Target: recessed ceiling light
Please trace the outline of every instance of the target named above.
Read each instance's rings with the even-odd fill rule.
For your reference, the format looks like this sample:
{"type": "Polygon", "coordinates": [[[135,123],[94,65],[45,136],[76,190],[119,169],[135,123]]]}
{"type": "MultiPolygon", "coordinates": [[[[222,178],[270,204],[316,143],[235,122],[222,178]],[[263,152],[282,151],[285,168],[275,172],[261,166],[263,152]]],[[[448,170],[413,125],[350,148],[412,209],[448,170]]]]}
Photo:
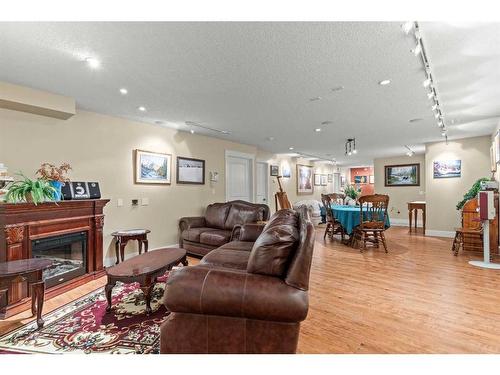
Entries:
{"type": "Polygon", "coordinates": [[[322,129],[320,128],[315,128],[314,131],[317,132],[321,132],[322,129]]]}
{"type": "Polygon", "coordinates": [[[221,133],[223,134],[227,134],[225,135],[230,134],[230,132],[226,130],[222,130],[221,133]]]}
{"type": "Polygon", "coordinates": [[[322,97],[318,96],[317,97],[313,97],[308,100],[310,101],[318,101],[322,99],[322,97]]]}
{"type": "Polygon", "coordinates": [[[266,140],[270,141],[274,141],[275,138],[271,136],[266,138],[268,139],[266,140]]]}
{"type": "Polygon", "coordinates": [[[321,122],[321,125],[328,125],[333,124],[333,121],[327,121],[329,120],[321,122]]]}
{"type": "Polygon", "coordinates": [[[90,67],[94,69],[98,68],[100,65],[100,61],[94,58],[88,57],[85,60],[85,61],[89,66],[90,67]]]}
{"type": "Polygon", "coordinates": [[[294,150],[294,147],[289,147],[289,150],[294,150]]]}
{"type": "Polygon", "coordinates": [[[333,92],[340,91],[344,89],[346,87],[342,86],[338,86],[334,87],[330,90],[333,92]]]}
{"type": "Polygon", "coordinates": [[[128,94],[128,90],[125,88],[120,88],[119,92],[123,95],[124,95],[128,94]]]}
{"type": "Polygon", "coordinates": [[[154,123],[158,125],[162,125],[165,123],[163,121],[159,120],[155,120],[154,123]]]}
{"type": "Polygon", "coordinates": [[[385,80],[379,81],[379,85],[387,85],[391,83],[391,80],[387,79],[385,80]]]}
{"type": "Polygon", "coordinates": [[[142,112],[145,112],[146,110],[147,109],[143,106],[140,106],[139,108],[138,106],[138,110],[142,112]]]}
{"type": "Polygon", "coordinates": [[[410,119],[409,122],[411,123],[418,122],[424,120],[421,118],[412,118],[414,119],[410,119]]]}
{"type": "Polygon", "coordinates": [[[195,132],[192,128],[190,131],[191,134],[194,134],[195,132]]]}

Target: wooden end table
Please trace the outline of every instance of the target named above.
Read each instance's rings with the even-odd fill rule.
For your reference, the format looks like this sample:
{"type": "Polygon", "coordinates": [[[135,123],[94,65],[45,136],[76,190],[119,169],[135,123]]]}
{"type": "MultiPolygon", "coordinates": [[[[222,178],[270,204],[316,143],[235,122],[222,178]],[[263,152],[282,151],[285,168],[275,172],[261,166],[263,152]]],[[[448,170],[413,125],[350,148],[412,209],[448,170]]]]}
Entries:
{"type": "Polygon", "coordinates": [[[408,202],[409,220],[409,230],[411,234],[412,228],[412,213],[414,213],[414,222],[415,232],[417,232],[417,219],[418,209],[422,210],[423,232],[424,236],[425,235],[426,227],[426,202],[424,201],[411,201],[413,202],[408,202]]]}
{"type": "Polygon", "coordinates": [[[149,315],[152,311],[150,304],[151,300],[151,293],[158,277],[162,276],[169,270],[180,263],[187,267],[188,263],[186,256],[186,250],[178,248],[165,248],[138,255],[110,268],[106,269],[107,277],[107,283],[105,287],[105,291],[107,302],[107,311],[111,311],[111,300],[112,290],[117,281],[125,283],[139,283],[146,300],[146,314],[149,315]]]}
{"type": "Polygon", "coordinates": [[[138,248],[139,254],[142,254],[142,246],[144,243],[144,249],[147,254],[148,250],[148,245],[147,234],[152,231],[145,229],[133,229],[131,230],[122,230],[114,232],[111,235],[115,238],[116,264],[120,263],[120,257],[122,262],[124,261],[124,250],[127,243],[131,240],[138,240],[138,248]]]}
{"type": "Polygon", "coordinates": [[[0,263],[0,308],[7,304],[7,292],[12,281],[26,281],[30,284],[32,301],[31,310],[33,315],[36,315],[36,321],[38,328],[42,328],[44,324],[42,317],[42,313],[44,300],[45,284],[43,280],[43,270],[53,265],[52,260],[40,258],[29,259],[11,261],[0,263]]]}

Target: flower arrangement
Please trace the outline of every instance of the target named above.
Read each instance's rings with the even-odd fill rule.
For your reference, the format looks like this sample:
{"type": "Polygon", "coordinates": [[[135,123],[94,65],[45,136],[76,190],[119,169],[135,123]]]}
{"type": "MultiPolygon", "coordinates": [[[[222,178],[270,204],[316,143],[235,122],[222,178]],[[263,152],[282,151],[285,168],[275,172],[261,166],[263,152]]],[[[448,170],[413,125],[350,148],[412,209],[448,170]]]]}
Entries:
{"type": "Polygon", "coordinates": [[[344,192],[347,197],[349,197],[354,200],[358,200],[357,199],[361,193],[361,189],[359,188],[357,188],[353,185],[346,185],[344,189],[344,192]]]}
{"type": "Polygon", "coordinates": [[[69,163],[64,163],[57,167],[53,164],[49,163],[42,163],[40,168],[36,171],[36,175],[40,176],[40,178],[49,181],[53,181],[66,182],[70,180],[66,175],[72,168],[69,163]]]}

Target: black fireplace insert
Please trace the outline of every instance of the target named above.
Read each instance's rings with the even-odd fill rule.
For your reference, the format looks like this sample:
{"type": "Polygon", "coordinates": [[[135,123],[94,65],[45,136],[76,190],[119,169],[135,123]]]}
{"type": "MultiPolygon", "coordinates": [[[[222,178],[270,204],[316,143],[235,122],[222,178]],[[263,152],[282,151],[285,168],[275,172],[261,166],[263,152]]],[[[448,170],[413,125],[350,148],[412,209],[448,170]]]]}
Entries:
{"type": "Polygon", "coordinates": [[[34,240],[32,242],[32,258],[44,258],[51,259],[53,262],[53,266],[43,271],[43,277],[47,287],[50,287],[62,283],[86,273],[87,232],[80,232],[34,240]]]}

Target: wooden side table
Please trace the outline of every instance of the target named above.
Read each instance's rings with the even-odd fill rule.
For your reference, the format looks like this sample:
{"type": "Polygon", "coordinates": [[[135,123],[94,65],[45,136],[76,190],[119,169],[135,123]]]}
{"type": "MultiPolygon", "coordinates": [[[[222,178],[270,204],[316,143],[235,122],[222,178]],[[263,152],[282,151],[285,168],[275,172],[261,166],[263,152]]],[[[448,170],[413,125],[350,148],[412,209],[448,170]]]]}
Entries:
{"type": "Polygon", "coordinates": [[[38,328],[42,328],[44,324],[42,317],[42,313],[44,300],[45,284],[42,277],[43,270],[49,267],[53,264],[52,260],[40,258],[11,261],[0,263],[0,308],[7,304],[8,300],[7,292],[10,285],[13,281],[27,281],[31,287],[31,296],[32,300],[31,309],[33,315],[36,315],[36,320],[38,328]]]}
{"type": "Polygon", "coordinates": [[[418,209],[422,210],[423,230],[424,235],[425,235],[426,227],[426,202],[424,201],[411,201],[413,202],[408,202],[409,220],[409,230],[411,234],[412,228],[412,214],[414,214],[414,221],[415,233],[417,230],[417,219],[418,209]]]}
{"type": "Polygon", "coordinates": [[[116,264],[120,263],[120,257],[122,262],[124,261],[124,250],[127,243],[131,240],[138,240],[138,248],[139,254],[142,254],[142,246],[144,243],[144,249],[147,254],[148,250],[148,245],[147,234],[152,231],[145,229],[134,229],[132,230],[124,230],[113,232],[111,235],[115,238],[116,264]]]}

